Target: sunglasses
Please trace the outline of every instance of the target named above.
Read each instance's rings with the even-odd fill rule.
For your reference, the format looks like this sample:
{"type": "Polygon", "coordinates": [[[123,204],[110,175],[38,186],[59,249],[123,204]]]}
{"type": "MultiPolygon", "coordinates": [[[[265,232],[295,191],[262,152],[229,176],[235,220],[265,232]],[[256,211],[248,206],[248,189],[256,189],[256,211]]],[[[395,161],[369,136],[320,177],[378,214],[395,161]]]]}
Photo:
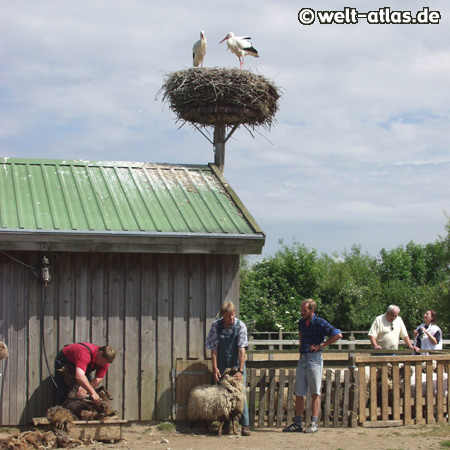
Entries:
{"type": "Polygon", "coordinates": [[[391,331],[395,330],[394,329],[394,325],[392,323],[391,325],[391,331]]]}

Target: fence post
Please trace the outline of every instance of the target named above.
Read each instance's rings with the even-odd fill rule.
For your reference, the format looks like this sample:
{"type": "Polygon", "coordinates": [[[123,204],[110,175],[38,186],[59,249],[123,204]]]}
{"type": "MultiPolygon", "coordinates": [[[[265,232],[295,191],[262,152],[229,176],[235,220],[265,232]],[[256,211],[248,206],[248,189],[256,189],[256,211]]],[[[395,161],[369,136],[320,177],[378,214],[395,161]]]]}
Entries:
{"type": "Polygon", "coordinates": [[[358,424],[358,416],[359,394],[359,385],[357,377],[355,376],[356,360],[355,354],[353,352],[349,352],[348,363],[348,368],[350,372],[350,384],[351,386],[349,402],[350,403],[349,407],[350,421],[349,427],[356,427],[358,424]]]}

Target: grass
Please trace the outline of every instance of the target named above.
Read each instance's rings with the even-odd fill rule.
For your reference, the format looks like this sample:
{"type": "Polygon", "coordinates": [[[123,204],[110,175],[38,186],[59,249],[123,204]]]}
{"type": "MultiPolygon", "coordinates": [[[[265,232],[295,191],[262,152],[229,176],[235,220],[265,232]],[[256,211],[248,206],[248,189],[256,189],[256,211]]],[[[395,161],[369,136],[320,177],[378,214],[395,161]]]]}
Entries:
{"type": "Polygon", "coordinates": [[[172,432],[176,430],[176,426],[174,423],[170,422],[161,422],[156,427],[158,431],[163,432],[172,432]]]}

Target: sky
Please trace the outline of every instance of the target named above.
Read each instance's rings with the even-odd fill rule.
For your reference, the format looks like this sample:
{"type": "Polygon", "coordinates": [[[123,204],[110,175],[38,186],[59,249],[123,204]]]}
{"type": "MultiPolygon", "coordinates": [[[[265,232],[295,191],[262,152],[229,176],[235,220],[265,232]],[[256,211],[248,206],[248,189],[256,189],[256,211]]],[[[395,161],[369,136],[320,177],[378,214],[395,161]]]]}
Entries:
{"type": "Polygon", "coordinates": [[[412,242],[425,245],[446,234],[447,214],[450,210],[450,1],[312,0],[295,2],[284,0],[213,1],[87,0],[0,0],[0,157],[19,158],[72,159],[185,164],[206,164],[215,160],[211,143],[191,126],[176,121],[176,116],[157,94],[169,73],[192,67],[192,46],[204,29],[208,47],[204,66],[239,68],[238,58],[219,43],[231,30],[238,36],[250,36],[260,58],[245,57],[244,69],[264,76],[281,88],[282,96],[272,129],[257,129],[251,134],[242,126],[226,144],[224,175],[267,236],[262,257],[269,257],[280,249],[280,240],[287,245],[297,242],[320,253],[341,254],[356,245],[371,255],[412,242]],[[397,24],[402,10],[421,20],[427,15],[436,23],[397,24]],[[346,14],[352,23],[324,24],[323,11],[337,11],[336,20],[342,22],[346,14]]]}

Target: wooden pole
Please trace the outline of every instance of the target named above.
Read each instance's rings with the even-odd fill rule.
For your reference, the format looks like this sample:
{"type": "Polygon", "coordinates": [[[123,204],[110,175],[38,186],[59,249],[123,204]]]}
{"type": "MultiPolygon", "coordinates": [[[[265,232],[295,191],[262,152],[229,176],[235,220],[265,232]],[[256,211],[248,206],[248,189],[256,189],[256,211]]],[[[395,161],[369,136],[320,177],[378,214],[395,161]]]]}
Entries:
{"type": "Polygon", "coordinates": [[[214,139],[213,143],[214,151],[214,160],[215,164],[219,169],[222,173],[224,171],[225,155],[225,137],[226,127],[224,123],[216,123],[214,127],[214,139]]]}

